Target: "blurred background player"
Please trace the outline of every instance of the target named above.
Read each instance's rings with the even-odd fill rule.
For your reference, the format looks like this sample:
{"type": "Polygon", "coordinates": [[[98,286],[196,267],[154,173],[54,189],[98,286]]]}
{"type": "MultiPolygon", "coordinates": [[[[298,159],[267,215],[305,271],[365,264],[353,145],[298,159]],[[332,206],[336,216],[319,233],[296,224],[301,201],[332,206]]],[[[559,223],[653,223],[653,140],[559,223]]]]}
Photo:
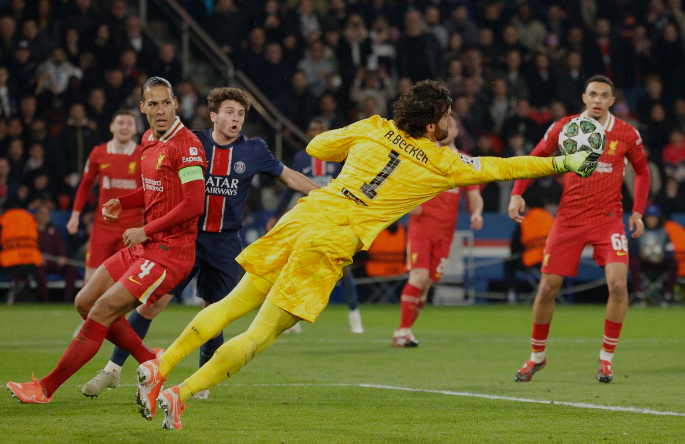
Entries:
{"type": "Polygon", "coordinates": [[[460,186],[519,178],[533,178],[572,171],[588,176],[597,164],[588,161],[589,152],[583,152],[547,159],[526,156],[506,159],[490,157],[470,158],[436,146],[434,141],[446,139],[451,118],[451,94],[439,81],[420,81],[394,105],[395,121],[388,121],[376,115],[339,130],[328,131],[317,136],[307,146],[308,153],[321,161],[346,162],[339,176],[323,189],[313,191],[284,216],[272,230],[244,250],[236,260],[247,272],[230,295],[201,311],[161,357],[144,363],[138,367],[138,404],[145,418],[151,417],[148,400],[157,400],[164,413],[163,429],[182,429],[181,416],[185,408],[184,402],[195,394],[235,375],[241,368],[274,343],[283,332],[301,320],[314,322],[327,305],[331,291],[356,252],[369,247],[378,233],[412,209],[443,191],[460,186]],[[174,367],[187,355],[223,330],[228,324],[261,306],[249,329],[222,345],[209,362],[178,386],[160,390],[174,367]]]}
{"type": "MultiPolygon", "coordinates": [[[[222,87],[211,90],[207,98],[213,127],[202,131],[195,131],[206,153],[208,165],[204,174],[206,199],[204,205],[204,213],[198,221],[195,262],[191,271],[178,286],[151,306],[141,305],[129,317],[129,322],[140,338],[145,337],[152,321],[166,306],[174,295],[180,295],[193,278],[198,275],[197,286],[198,296],[204,300],[203,308],[222,299],[234,288],[239,278],[240,268],[235,259],[242,249],[239,231],[242,225],[248,190],[254,176],[261,173],[276,177],[287,186],[305,194],[319,187],[303,175],[286,167],[272,155],[264,141],[259,138],[249,138],[240,133],[251,105],[247,93],[237,88],[222,87]]],[[[114,388],[119,382],[121,369],[129,355],[125,350],[115,347],[109,362],[97,375],[83,386],[82,390],[85,396],[97,396],[106,388],[114,388]]],[[[199,367],[205,364],[223,343],[223,333],[221,332],[201,347],[199,367]]],[[[198,397],[207,397],[209,392],[202,392],[198,397]]]]}
{"type": "MultiPolygon", "coordinates": [[[[629,219],[629,228],[633,238],[639,237],[644,229],[642,218],[649,192],[650,176],[640,134],[636,129],[608,111],[615,101],[613,82],[606,77],[597,75],[588,79],[582,98],[587,110],[580,114],[595,119],[604,127],[607,139],[606,147],[598,162],[597,169],[589,180],[582,180],[573,174],[564,176],[564,190],[555,220],[546,244],[542,267],[542,274],[533,308],[532,355],[517,372],[514,381],[529,382],[533,375],[546,366],[546,344],[552,319],[556,296],[565,276],[576,277],[582,250],[588,243],[594,247],[593,259],[599,266],[604,267],[609,291],[602,347],[596,377],[601,382],[609,383],[613,378],[612,361],[628,305],[627,277],[629,260],[628,245],[622,217],[622,185],[626,159],[631,163],[636,174],[633,211],[629,219]]],[[[535,156],[549,156],[557,150],[559,133],[563,127],[573,116],[568,116],[552,124],[531,154],[535,156]]],[[[525,209],[525,202],[522,196],[530,180],[516,182],[511,193],[508,211],[509,217],[520,223],[525,209]]]]}
{"type": "MultiPolygon", "coordinates": [[[[322,161],[309,156],[304,148],[295,154],[291,167],[292,169],[301,173],[310,178],[321,187],[325,186],[338,176],[343,167],[342,163],[322,161]]],[[[350,266],[343,268],[343,276],[340,281],[349,310],[348,315],[349,328],[352,333],[359,334],[364,332],[359,306],[358,293],[350,266]]],[[[266,227],[268,232],[275,225],[282,215],[286,212],[295,193],[294,189],[288,188],[281,193],[277,205],[274,210],[274,214],[268,221],[266,227]]],[[[317,135],[327,130],[324,121],[320,119],[315,119],[310,122],[307,133],[309,141],[317,135]]],[[[302,330],[299,323],[286,332],[298,333],[302,330]]]]}
{"type": "Polygon", "coordinates": [[[135,114],[128,110],[122,110],[115,113],[109,128],[113,135],[112,140],[94,147],[90,153],[74,201],[72,213],[67,225],[67,231],[72,235],[78,232],[81,212],[89,198],[93,186],[97,178],[99,193],[96,213],[86,255],[86,268],[84,280],[84,286],[96,269],[108,258],[123,248],[123,234],[128,228],[142,226],[143,214],[141,207],[122,211],[115,223],[107,223],[100,215],[104,203],[135,190],[142,186],[140,167],[141,147],[133,140],[137,133],[135,114]]]}
{"type": "MultiPolygon", "coordinates": [[[[393,347],[418,347],[418,342],[412,332],[411,328],[426,304],[429,291],[433,283],[439,282],[447,264],[458,217],[462,188],[455,188],[439,194],[432,199],[416,207],[409,212],[411,216],[408,231],[407,254],[407,268],[409,272],[409,278],[402,291],[401,300],[401,316],[399,328],[393,333],[393,347]]],[[[471,230],[481,230],[483,223],[483,202],[478,185],[465,187],[471,218],[471,230]]],[[[451,120],[448,129],[448,138],[436,142],[437,147],[450,147],[454,152],[459,152],[454,143],[458,133],[456,120],[451,120]]]]}
{"type": "Polygon", "coordinates": [[[153,76],[141,88],[142,101],[139,108],[146,114],[150,128],[142,138],[141,169],[143,187],[118,199],[109,200],[103,207],[102,214],[108,220],[116,220],[122,210],[144,206],[145,226],[127,229],[123,234],[124,248],[103,263],[76,297],[76,307],[85,322],[51,373],[42,379],[26,383],[7,382],[7,387],[21,403],[42,404],[51,402],[53,393],[68,379],[95,356],[105,339],[128,351],[140,362],[154,359],[155,353],[146,346],[131,327],[124,315],[142,303],[151,305],[175,287],[191,271],[194,261],[198,218],[203,212],[204,192],[203,169],[206,165],[201,144],[195,135],[183,126],[176,114],[178,103],[168,80],[153,76]]]}

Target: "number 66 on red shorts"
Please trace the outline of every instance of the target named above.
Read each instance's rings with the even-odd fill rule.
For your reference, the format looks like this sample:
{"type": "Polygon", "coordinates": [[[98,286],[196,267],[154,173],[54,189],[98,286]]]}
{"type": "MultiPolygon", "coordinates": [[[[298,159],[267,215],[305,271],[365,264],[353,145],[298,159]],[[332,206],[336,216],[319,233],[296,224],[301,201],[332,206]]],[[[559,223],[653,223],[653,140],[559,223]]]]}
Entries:
{"type": "Polygon", "coordinates": [[[580,258],[585,244],[594,246],[593,259],[601,268],[610,263],[629,263],[628,241],[625,232],[625,228],[621,220],[617,220],[597,225],[571,226],[562,226],[555,223],[549,234],[544,253],[542,271],[544,273],[572,277],[577,276],[580,258]]]}
{"type": "Polygon", "coordinates": [[[134,249],[124,248],[109,258],[103,264],[113,279],[119,282],[137,299],[143,304],[151,305],[164,295],[170,292],[189,273],[192,268],[194,261],[180,261],[162,257],[155,257],[155,259],[149,259],[144,256],[153,256],[137,245],[134,249]]]}

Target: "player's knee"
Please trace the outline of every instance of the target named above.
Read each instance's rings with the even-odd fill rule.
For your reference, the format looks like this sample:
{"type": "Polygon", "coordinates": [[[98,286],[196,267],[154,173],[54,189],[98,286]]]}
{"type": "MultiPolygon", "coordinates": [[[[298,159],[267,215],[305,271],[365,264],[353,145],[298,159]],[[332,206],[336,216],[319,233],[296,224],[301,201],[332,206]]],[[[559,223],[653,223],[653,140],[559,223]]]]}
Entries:
{"type": "Polygon", "coordinates": [[[136,308],[139,315],[148,320],[154,319],[161,311],[161,309],[158,309],[154,303],[151,307],[143,304],[136,308]]]}
{"type": "Polygon", "coordinates": [[[418,270],[410,272],[409,282],[413,286],[423,290],[430,282],[429,276],[427,270],[418,270]]]}
{"type": "Polygon", "coordinates": [[[81,317],[85,319],[88,315],[89,312],[93,305],[89,300],[84,294],[82,289],[77,295],[74,301],[75,307],[81,317]]]}
{"type": "Polygon", "coordinates": [[[554,300],[560,288],[561,284],[554,281],[544,279],[540,281],[537,297],[544,301],[554,300]]]}
{"type": "Polygon", "coordinates": [[[624,280],[610,280],[607,284],[609,291],[610,297],[627,297],[627,282],[624,280]]]}

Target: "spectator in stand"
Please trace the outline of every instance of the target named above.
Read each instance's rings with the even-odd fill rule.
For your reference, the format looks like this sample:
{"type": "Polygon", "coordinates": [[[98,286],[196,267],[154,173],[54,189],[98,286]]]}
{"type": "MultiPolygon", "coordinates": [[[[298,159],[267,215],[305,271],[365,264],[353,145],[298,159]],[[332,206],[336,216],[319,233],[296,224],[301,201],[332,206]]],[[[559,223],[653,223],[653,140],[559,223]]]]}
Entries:
{"type": "Polygon", "coordinates": [[[565,67],[560,73],[556,87],[556,91],[555,95],[563,102],[570,112],[574,113],[579,112],[583,105],[581,99],[587,77],[582,66],[583,62],[581,53],[577,52],[568,52],[566,55],[566,63],[565,67]]]}
{"type": "Polygon", "coordinates": [[[463,38],[464,46],[471,47],[477,44],[477,33],[478,29],[469,17],[468,5],[464,4],[459,4],[452,10],[451,17],[444,24],[449,34],[459,33],[463,38]]]}
{"type": "MultiPolygon", "coordinates": [[[[98,65],[100,69],[104,70],[116,66],[118,59],[118,50],[111,32],[108,26],[104,23],[97,26],[96,34],[90,46],[98,65]]],[[[149,61],[154,60],[154,55],[150,55],[149,61]]]]}
{"type": "Polygon", "coordinates": [[[87,39],[92,37],[95,33],[99,22],[97,16],[93,10],[91,0],[76,0],[74,3],[74,8],[70,10],[71,14],[67,15],[64,22],[66,28],[72,27],[77,29],[80,36],[87,39]]]}
{"type": "Polygon", "coordinates": [[[340,40],[338,50],[336,54],[340,73],[345,84],[350,84],[352,80],[360,68],[364,68],[368,66],[368,60],[373,52],[373,43],[368,33],[362,17],[357,14],[351,14],[348,19],[343,32],[343,39],[340,40]]]}
{"type": "Polygon", "coordinates": [[[478,32],[478,43],[477,48],[482,57],[482,63],[487,66],[494,66],[499,62],[501,49],[495,42],[495,38],[494,31],[490,28],[480,28],[478,32]]]}
{"type": "Polygon", "coordinates": [[[682,189],[678,181],[670,176],[666,181],[660,192],[657,195],[655,199],[655,204],[661,208],[666,217],[670,217],[674,213],[681,213],[685,212],[685,201],[681,194],[682,189]]]}
{"type": "Polygon", "coordinates": [[[85,106],[81,103],[75,103],[70,107],[68,119],[66,125],[61,134],[59,144],[61,154],[64,179],[64,183],[71,189],[76,189],[82,172],[91,149],[100,142],[95,124],[88,120],[85,111],[85,106]]]}
{"type": "Polygon", "coordinates": [[[0,205],[3,205],[8,199],[16,197],[18,189],[18,182],[12,180],[11,175],[10,177],[11,169],[10,164],[7,158],[3,157],[0,157],[0,205]]]}
{"type": "MultiPolygon", "coordinates": [[[[4,64],[10,63],[11,59],[11,55],[19,40],[19,35],[17,35],[16,22],[11,16],[7,16],[0,17],[0,61],[4,64]]],[[[29,42],[25,41],[28,49],[29,42]]]]}
{"type": "Polygon", "coordinates": [[[313,4],[311,0],[300,0],[296,9],[290,11],[289,18],[289,29],[293,30],[298,34],[300,39],[307,39],[312,34],[321,35],[322,33],[321,21],[318,12],[314,10],[313,4]]]}
{"type": "Polygon", "coordinates": [[[463,36],[458,33],[454,33],[450,35],[447,46],[443,52],[443,59],[449,64],[453,60],[460,61],[464,50],[464,43],[463,36]]]}
{"type": "Polygon", "coordinates": [[[534,120],[529,117],[531,110],[530,103],[527,99],[521,98],[517,101],[515,108],[515,114],[509,118],[505,120],[502,129],[502,136],[507,138],[514,133],[518,133],[524,136],[526,143],[533,143],[533,141],[537,139],[538,131],[538,126],[534,120]]]}
{"type": "Polygon", "coordinates": [[[36,97],[31,95],[27,95],[21,98],[20,104],[19,113],[21,120],[22,125],[26,128],[30,127],[34,120],[38,117],[37,114],[38,110],[36,97]]]}
{"type": "Polygon", "coordinates": [[[217,0],[214,4],[214,9],[212,13],[207,16],[205,23],[205,30],[216,42],[226,54],[233,55],[237,54],[240,49],[240,43],[245,31],[245,23],[244,18],[240,13],[233,0],[217,0]]]}
{"type": "Polygon", "coordinates": [[[497,134],[501,134],[504,123],[511,112],[512,108],[512,102],[508,95],[507,80],[505,77],[496,77],[492,86],[492,95],[489,106],[490,119],[492,123],[492,131],[497,134]]]}
{"type": "Polygon", "coordinates": [[[320,97],[319,104],[319,110],[320,114],[315,118],[324,123],[325,127],[331,130],[344,127],[347,123],[345,118],[339,115],[337,111],[338,107],[338,104],[333,94],[324,94],[320,97]]]}
{"type": "Polygon", "coordinates": [[[29,19],[24,22],[22,26],[22,38],[28,40],[30,48],[37,60],[46,60],[50,53],[50,42],[47,35],[39,29],[35,20],[29,19]]]}
{"type": "Polygon", "coordinates": [[[631,84],[632,71],[628,67],[626,56],[626,49],[623,44],[621,39],[616,35],[612,35],[611,24],[607,18],[598,18],[595,23],[595,34],[593,39],[588,42],[583,57],[587,65],[592,67],[598,72],[612,79],[617,87],[621,88],[631,84]]]}
{"type": "Polygon", "coordinates": [[[340,30],[344,28],[348,19],[348,13],[345,0],[328,0],[328,10],[321,19],[321,25],[324,31],[331,30],[331,29],[340,30]]]}
{"type": "Polygon", "coordinates": [[[624,100],[618,99],[612,108],[612,112],[614,116],[621,119],[625,121],[637,129],[639,126],[639,122],[635,118],[627,104],[624,100]]]}
{"type": "Polygon", "coordinates": [[[678,129],[685,134],[685,98],[680,98],[675,100],[673,107],[672,119],[673,121],[673,126],[678,129]]]}
{"type": "Polygon", "coordinates": [[[129,45],[136,51],[142,68],[149,69],[151,63],[154,59],[157,52],[157,48],[155,44],[142,29],[141,23],[139,17],[132,16],[126,19],[123,38],[122,37],[123,42],[122,46],[129,45]]]}
{"type": "Polygon", "coordinates": [[[127,5],[125,0],[113,0],[110,9],[102,18],[102,22],[105,23],[114,35],[119,35],[124,30],[127,17],[127,5]]]}
{"type": "Polygon", "coordinates": [[[316,97],[307,90],[307,75],[301,71],[297,71],[293,74],[292,81],[292,87],[280,94],[274,101],[275,106],[286,116],[287,116],[300,128],[305,131],[311,119],[315,116],[316,110],[316,97]]]}
{"type": "Polygon", "coordinates": [[[440,44],[442,48],[445,48],[449,39],[449,34],[445,26],[441,24],[440,10],[437,6],[429,5],[424,11],[424,15],[425,31],[433,34],[440,44]]]}
{"type": "Polygon", "coordinates": [[[506,77],[509,95],[512,100],[527,99],[528,97],[528,88],[522,68],[522,53],[517,50],[510,50],[505,57],[505,68],[502,74],[506,77]]]}
{"type": "Polygon", "coordinates": [[[261,28],[257,27],[252,29],[249,33],[248,41],[246,47],[238,54],[238,65],[246,72],[253,72],[257,70],[256,66],[257,66],[263,61],[265,53],[266,37],[266,32],[261,28]]]}
{"type": "Polygon", "coordinates": [[[49,176],[45,170],[37,170],[25,178],[30,181],[29,186],[29,194],[27,200],[28,203],[27,208],[31,210],[35,210],[42,205],[46,205],[51,209],[57,208],[57,194],[49,181],[49,176]]]}
{"type": "Polygon", "coordinates": [[[442,49],[438,41],[433,34],[422,31],[423,23],[421,14],[415,10],[410,10],[405,15],[405,22],[404,34],[398,43],[396,60],[398,76],[408,76],[415,82],[426,79],[440,78],[442,76],[443,66],[442,49]]]}
{"type": "Polygon", "coordinates": [[[357,73],[350,92],[351,98],[356,104],[357,108],[362,108],[364,102],[367,98],[371,97],[375,99],[376,107],[374,114],[380,115],[382,117],[387,117],[387,104],[396,90],[394,84],[383,67],[380,71],[365,70],[360,68],[357,73]]]}
{"type": "Polygon", "coordinates": [[[532,8],[526,1],[519,3],[516,16],[510,21],[516,28],[522,44],[529,52],[535,51],[543,43],[547,33],[547,31],[543,23],[533,17],[532,8]]]}
{"type": "Polygon", "coordinates": [[[671,85],[674,81],[682,84],[682,77],[675,78],[676,71],[674,69],[674,65],[682,64],[685,60],[685,51],[683,47],[683,43],[677,27],[672,23],[668,23],[663,29],[659,38],[653,48],[654,57],[658,71],[665,85],[671,85]]]}
{"type": "Polygon", "coordinates": [[[557,35],[560,40],[564,39],[568,26],[567,14],[559,4],[551,4],[547,10],[547,15],[545,23],[549,31],[557,35]]]}
{"type": "Polygon", "coordinates": [[[393,105],[399,98],[403,94],[407,93],[410,89],[412,85],[412,82],[410,78],[405,76],[406,77],[400,77],[396,83],[396,92],[394,96],[388,101],[387,106],[387,114],[389,119],[393,119],[393,105]]]}
{"type": "Polygon", "coordinates": [[[105,93],[108,105],[112,109],[119,109],[122,103],[126,100],[127,94],[127,85],[124,84],[124,78],[123,74],[120,70],[112,68],[105,72],[105,93]]]}
{"type": "Polygon", "coordinates": [[[7,151],[7,157],[10,167],[10,181],[18,184],[23,182],[23,172],[25,168],[24,154],[24,144],[21,138],[14,138],[10,139],[7,151]]]}
{"type": "Polygon", "coordinates": [[[464,93],[463,83],[464,79],[463,72],[463,64],[459,58],[455,58],[447,61],[447,77],[446,86],[450,91],[454,95],[458,95],[464,93]]]}
{"type": "Polygon", "coordinates": [[[68,61],[76,66],[78,66],[82,49],[80,43],[80,37],[77,30],[75,28],[71,28],[66,30],[64,38],[64,47],[68,61]]]}
{"type": "Polygon", "coordinates": [[[664,149],[663,153],[662,162],[666,176],[674,179],[679,182],[685,182],[685,138],[682,132],[677,129],[673,129],[670,133],[669,142],[664,149]]]}
{"type": "Polygon", "coordinates": [[[649,115],[653,106],[657,104],[665,105],[664,92],[664,86],[660,76],[657,74],[651,74],[645,77],[645,94],[639,99],[637,112],[639,120],[644,123],[649,119],[649,115]]]}
{"type": "Polygon", "coordinates": [[[199,94],[194,84],[187,80],[183,80],[176,85],[174,91],[176,95],[179,105],[176,113],[181,117],[183,121],[190,121],[195,113],[199,99],[199,94]]]}
{"type": "Polygon", "coordinates": [[[2,109],[3,116],[9,116],[16,112],[17,104],[17,91],[10,81],[10,76],[8,68],[4,66],[0,66],[0,106],[2,109]]]}
{"type": "Polygon", "coordinates": [[[521,45],[517,27],[512,24],[507,24],[503,29],[501,34],[501,38],[502,42],[501,47],[503,51],[504,58],[500,61],[504,64],[506,55],[510,51],[515,50],[522,54],[527,52],[526,48],[522,44],[521,45]]]}
{"type": "Polygon", "coordinates": [[[321,96],[325,87],[326,79],[329,75],[337,72],[336,67],[331,63],[323,58],[324,52],[324,48],[323,43],[319,40],[314,40],[309,47],[309,52],[302,61],[298,64],[298,70],[302,71],[306,76],[308,80],[307,87],[312,94],[316,97],[321,96]]]}
{"type": "Polygon", "coordinates": [[[267,0],[264,5],[261,21],[257,24],[264,29],[267,35],[267,39],[270,41],[281,41],[285,36],[287,32],[287,25],[281,10],[278,0],[267,0]]]}
{"type": "Polygon", "coordinates": [[[666,114],[664,105],[658,103],[653,105],[650,110],[648,120],[642,122],[643,128],[641,132],[646,145],[650,147],[659,159],[662,155],[663,150],[669,139],[669,125],[666,114]]]}
{"type": "Polygon", "coordinates": [[[357,120],[362,120],[374,116],[379,105],[377,99],[374,97],[366,97],[358,111],[357,120]]]}
{"type": "Polygon", "coordinates": [[[91,90],[88,99],[87,113],[88,119],[95,123],[98,139],[102,140],[106,140],[110,138],[109,124],[111,121],[112,111],[107,105],[107,101],[104,89],[98,87],[91,90]]]}
{"type": "Polygon", "coordinates": [[[51,90],[54,94],[58,95],[67,90],[69,79],[72,77],[82,78],[82,74],[81,70],[66,60],[66,52],[62,47],[57,47],[53,49],[50,59],[40,65],[37,71],[37,76],[46,75],[47,79],[44,88],[51,90]]]}
{"type": "Polygon", "coordinates": [[[557,86],[556,76],[550,68],[550,62],[546,54],[538,53],[534,57],[534,67],[527,77],[528,91],[534,91],[534,94],[529,95],[530,105],[536,108],[547,108],[551,102],[555,97],[557,86]]]}
{"type": "Polygon", "coordinates": [[[138,79],[140,75],[138,64],[137,54],[134,49],[129,47],[122,50],[117,68],[121,71],[123,76],[125,87],[129,91],[138,84],[138,79]]]}
{"type": "MultiPolygon", "coordinates": [[[[658,164],[652,158],[651,150],[645,145],[644,150],[648,168],[650,173],[650,181],[649,194],[648,198],[650,201],[655,198],[662,188],[662,170],[658,164]]],[[[624,201],[628,207],[631,205],[634,198],[634,194],[635,174],[634,170],[631,166],[626,168],[624,175],[624,185],[626,189],[623,193],[624,195],[624,201]]]]}
{"type": "Polygon", "coordinates": [[[68,257],[66,243],[59,231],[52,225],[50,208],[46,205],[39,205],[35,214],[39,236],[38,241],[40,252],[45,255],[49,255],[53,257],[44,259],[42,264],[38,269],[37,277],[38,283],[38,292],[40,299],[44,302],[50,301],[47,279],[47,274],[54,274],[61,275],[65,282],[65,287],[63,293],[63,301],[70,302],[74,300],[75,292],[75,284],[77,277],[77,271],[75,267],[67,264],[68,257]]]}
{"type": "Polygon", "coordinates": [[[372,44],[372,55],[369,61],[369,66],[374,67],[383,67],[390,73],[395,65],[394,61],[396,55],[395,46],[390,40],[390,33],[391,29],[389,25],[388,20],[384,17],[377,17],[372,23],[369,34],[372,44]]]}
{"type": "Polygon", "coordinates": [[[161,45],[159,50],[158,57],[152,64],[150,69],[156,76],[160,76],[168,80],[173,86],[182,79],[182,66],[176,55],[176,49],[173,43],[168,42],[161,45]]]}
{"type": "Polygon", "coordinates": [[[45,166],[45,152],[44,148],[42,144],[38,142],[33,142],[29,147],[28,154],[28,158],[24,166],[24,175],[27,177],[32,177],[35,172],[39,170],[44,171],[46,170],[45,166]]]}
{"type": "Polygon", "coordinates": [[[20,97],[29,93],[33,93],[35,84],[35,76],[38,65],[31,52],[29,47],[29,43],[25,40],[20,40],[17,45],[14,51],[14,56],[12,62],[10,62],[10,74],[12,78],[16,79],[17,95],[20,97]]]}
{"type": "Polygon", "coordinates": [[[283,52],[279,43],[275,42],[271,42],[266,45],[264,53],[264,58],[254,63],[250,66],[250,70],[245,72],[267,97],[272,100],[288,88],[292,76],[293,70],[290,66],[283,61],[283,52]]]}

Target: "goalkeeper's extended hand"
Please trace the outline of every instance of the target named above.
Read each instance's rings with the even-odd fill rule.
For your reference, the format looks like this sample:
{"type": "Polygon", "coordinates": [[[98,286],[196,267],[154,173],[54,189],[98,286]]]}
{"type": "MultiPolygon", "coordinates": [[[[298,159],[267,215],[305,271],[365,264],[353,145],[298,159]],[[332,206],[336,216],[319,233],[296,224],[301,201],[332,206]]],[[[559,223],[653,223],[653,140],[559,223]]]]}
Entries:
{"type": "Polygon", "coordinates": [[[599,154],[588,152],[590,151],[580,151],[570,155],[558,156],[554,157],[553,163],[555,170],[559,173],[574,172],[579,176],[585,178],[589,177],[596,169],[598,165],[599,154]]]}

